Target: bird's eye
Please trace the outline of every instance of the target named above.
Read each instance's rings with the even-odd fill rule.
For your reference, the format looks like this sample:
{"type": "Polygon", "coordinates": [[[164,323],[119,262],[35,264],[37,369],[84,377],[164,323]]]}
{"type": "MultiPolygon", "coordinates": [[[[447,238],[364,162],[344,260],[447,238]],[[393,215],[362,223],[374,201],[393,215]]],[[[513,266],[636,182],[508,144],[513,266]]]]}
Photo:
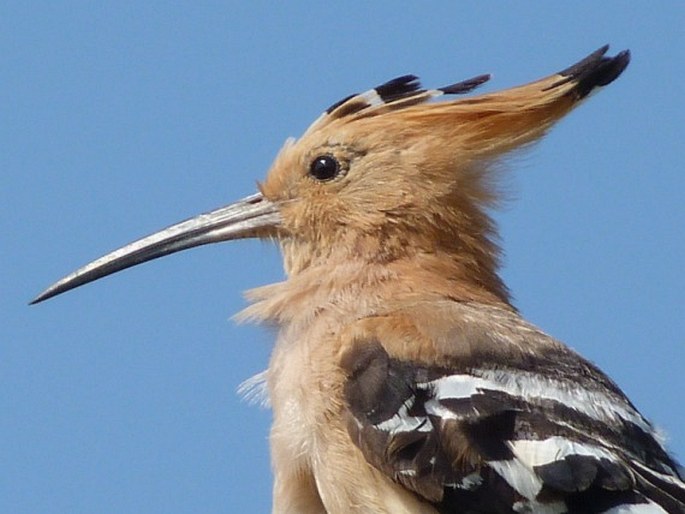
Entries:
{"type": "Polygon", "coordinates": [[[322,181],[330,180],[338,176],[341,170],[341,166],[337,159],[330,155],[322,155],[315,158],[310,165],[309,174],[317,180],[322,181]]]}

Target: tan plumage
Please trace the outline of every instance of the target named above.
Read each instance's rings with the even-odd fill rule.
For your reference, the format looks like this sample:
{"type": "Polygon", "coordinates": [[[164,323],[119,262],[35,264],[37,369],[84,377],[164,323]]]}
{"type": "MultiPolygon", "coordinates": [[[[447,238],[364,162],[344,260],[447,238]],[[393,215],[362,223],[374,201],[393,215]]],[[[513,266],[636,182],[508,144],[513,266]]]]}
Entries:
{"type": "Polygon", "coordinates": [[[492,175],[498,161],[509,152],[535,141],[596,88],[614,81],[629,63],[628,52],[605,58],[606,46],[564,71],[526,85],[491,94],[430,103],[438,96],[467,93],[489,78],[482,76],[436,90],[421,90],[415,77],[405,76],[333,105],[299,139],[286,142],[256,196],[142,239],[68,276],[39,297],[38,301],[139,262],[201,244],[240,237],[273,237],[281,244],[288,280],[248,292],[252,304],[240,316],[277,326],[279,333],[265,378],[274,417],[271,440],[274,475],[274,513],[611,512],[621,506],[632,512],[684,512],[685,493],[676,468],[649,425],[616,386],[591,364],[519,317],[498,274],[499,253],[488,209],[498,202],[492,175]]]}

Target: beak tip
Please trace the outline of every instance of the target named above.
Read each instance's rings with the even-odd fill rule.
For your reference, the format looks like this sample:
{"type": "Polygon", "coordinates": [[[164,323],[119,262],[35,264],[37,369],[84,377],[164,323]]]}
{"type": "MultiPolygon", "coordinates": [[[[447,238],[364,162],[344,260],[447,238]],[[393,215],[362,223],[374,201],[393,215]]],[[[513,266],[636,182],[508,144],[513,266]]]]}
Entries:
{"type": "Polygon", "coordinates": [[[35,305],[55,296],[60,292],[55,290],[51,287],[50,287],[39,294],[28,303],[28,305],[35,305]]]}
{"type": "Polygon", "coordinates": [[[88,282],[88,280],[84,281],[81,273],[75,272],[54,283],[45,289],[29,302],[28,305],[34,305],[43,302],[88,282]]]}

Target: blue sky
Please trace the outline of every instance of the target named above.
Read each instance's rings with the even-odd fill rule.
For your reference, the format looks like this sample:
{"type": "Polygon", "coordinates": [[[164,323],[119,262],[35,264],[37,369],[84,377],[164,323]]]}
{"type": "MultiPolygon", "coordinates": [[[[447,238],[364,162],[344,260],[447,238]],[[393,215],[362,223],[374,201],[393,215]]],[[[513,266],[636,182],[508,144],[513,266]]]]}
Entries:
{"type": "Polygon", "coordinates": [[[142,512],[266,512],[270,507],[269,412],[247,404],[234,392],[241,382],[266,366],[273,336],[267,328],[237,325],[228,319],[245,305],[240,291],[282,278],[279,254],[270,244],[254,241],[228,243],[185,252],[118,274],[37,306],[25,305],[35,294],[66,273],[116,247],[189,216],[223,205],[253,192],[286,137],[300,134],[323,109],[340,98],[406,73],[417,73],[427,86],[439,86],[485,72],[495,74],[486,91],[522,83],[564,68],[603,44],[633,51],[633,61],[623,77],[568,116],[538,147],[514,160],[505,182],[513,200],[497,213],[506,253],[503,275],[524,315],[598,364],[623,387],[639,408],[669,434],[671,451],[685,460],[684,366],[685,362],[685,225],[683,156],[685,3],[593,2],[443,2],[429,6],[413,2],[282,3],[250,2],[8,2],[0,8],[0,159],[1,167],[0,334],[0,511],[17,513],[142,512]]]}

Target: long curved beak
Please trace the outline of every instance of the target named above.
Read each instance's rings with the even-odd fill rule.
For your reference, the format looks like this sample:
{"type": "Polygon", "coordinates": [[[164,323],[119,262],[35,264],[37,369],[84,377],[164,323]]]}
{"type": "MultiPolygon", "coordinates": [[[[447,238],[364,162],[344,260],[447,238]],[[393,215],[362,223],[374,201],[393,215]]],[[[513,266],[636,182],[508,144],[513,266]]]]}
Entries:
{"type": "Polygon", "coordinates": [[[257,193],[229,205],[181,222],[122,247],[88,264],[58,281],[37,296],[30,304],[35,304],[90,282],[130,267],[167,255],[197,246],[218,242],[244,238],[273,235],[280,222],[280,216],[276,205],[257,193]]]}

